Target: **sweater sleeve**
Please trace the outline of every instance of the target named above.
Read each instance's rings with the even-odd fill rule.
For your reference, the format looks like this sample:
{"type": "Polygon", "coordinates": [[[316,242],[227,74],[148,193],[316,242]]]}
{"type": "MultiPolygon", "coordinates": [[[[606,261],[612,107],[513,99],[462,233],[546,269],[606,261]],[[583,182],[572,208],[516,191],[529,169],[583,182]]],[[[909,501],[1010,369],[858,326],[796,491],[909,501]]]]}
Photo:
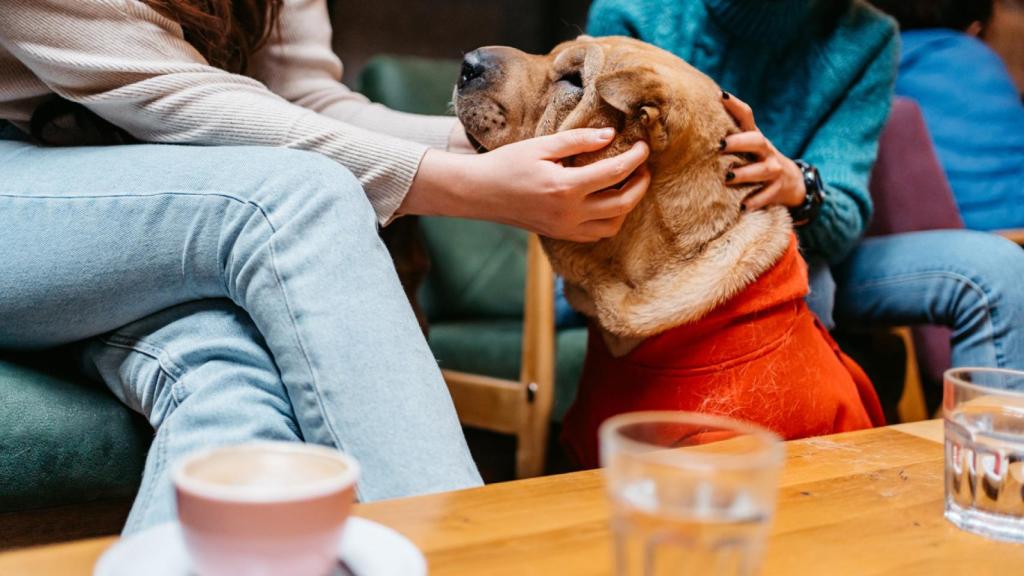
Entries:
{"type": "Polygon", "coordinates": [[[872,214],[872,204],[868,188],[871,172],[876,159],[879,137],[889,114],[898,65],[899,42],[894,30],[887,42],[882,44],[859,79],[812,137],[803,155],[803,159],[818,168],[825,183],[826,199],[819,217],[811,224],[799,231],[802,246],[807,250],[825,257],[830,263],[837,263],[850,253],[866,230],[872,214]]]}
{"type": "Polygon", "coordinates": [[[369,130],[421,143],[435,148],[446,149],[456,121],[453,117],[419,115],[399,112],[370,102],[363,96],[347,88],[341,81],[343,70],[342,62],[331,49],[331,31],[326,0],[285,0],[278,26],[269,43],[254,56],[250,68],[253,77],[265,83],[270,90],[295,104],[335,119],[369,130]]]}
{"type": "Polygon", "coordinates": [[[285,147],[321,153],[351,170],[361,182],[382,224],[391,218],[411,186],[427,146],[379,134],[325,116],[285,100],[254,79],[226,72],[211,66],[183,37],[180,25],[137,0],[27,0],[0,11],[0,43],[59,96],[82,105],[141,140],[150,142],[208,145],[248,145],[285,147]]]}

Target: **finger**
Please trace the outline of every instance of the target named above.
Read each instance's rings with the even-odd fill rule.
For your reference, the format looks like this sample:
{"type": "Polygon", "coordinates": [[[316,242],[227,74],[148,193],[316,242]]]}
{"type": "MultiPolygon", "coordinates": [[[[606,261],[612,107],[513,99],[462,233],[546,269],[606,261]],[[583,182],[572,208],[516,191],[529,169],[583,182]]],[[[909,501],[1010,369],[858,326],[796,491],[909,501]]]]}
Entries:
{"type": "Polygon", "coordinates": [[[754,183],[775,183],[779,178],[781,174],[781,167],[777,161],[770,159],[769,160],[752,164],[746,166],[735,168],[726,174],[726,182],[730,186],[744,185],[754,183]]]}
{"type": "Polygon", "coordinates": [[[725,138],[726,146],[722,150],[723,153],[752,153],[757,155],[762,158],[768,155],[771,149],[769,140],[760,131],[751,131],[734,134],[725,138]]]}
{"type": "Polygon", "coordinates": [[[613,188],[593,193],[587,197],[585,207],[586,212],[592,219],[601,220],[625,215],[632,211],[639,203],[649,188],[651,177],[649,169],[645,166],[640,166],[627,180],[620,189],[613,188]]]}
{"type": "Polygon", "coordinates": [[[781,189],[781,182],[775,182],[753,194],[744,200],[743,205],[747,211],[755,211],[770,205],[779,204],[777,197],[781,189]]]}
{"type": "Polygon", "coordinates": [[[627,216],[628,215],[624,214],[617,217],[605,219],[588,221],[581,224],[578,228],[579,233],[585,237],[594,238],[594,241],[615,236],[621,228],[627,216]]]}
{"type": "Polygon", "coordinates": [[[539,150],[541,157],[548,160],[557,160],[583,153],[597,151],[607,146],[614,138],[616,131],[612,128],[597,129],[593,128],[584,128],[565,131],[524,141],[522,145],[536,146],[539,150]]]}
{"type": "Polygon", "coordinates": [[[573,187],[591,193],[615,186],[622,182],[646,161],[649,155],[649,147],[645,142],[639,141],[628,150],[616,156],[604,159],[585,166],[567,169],[568,180],[573,187]]]}
{"type": "Polygon", "coordinates": [[[723,103],[726,109],[737,122],[742,131],[752,131],[757,130],[757,128],[753,112],[750,106],[735,96],[727,92],[723,92],[723,103]]]}

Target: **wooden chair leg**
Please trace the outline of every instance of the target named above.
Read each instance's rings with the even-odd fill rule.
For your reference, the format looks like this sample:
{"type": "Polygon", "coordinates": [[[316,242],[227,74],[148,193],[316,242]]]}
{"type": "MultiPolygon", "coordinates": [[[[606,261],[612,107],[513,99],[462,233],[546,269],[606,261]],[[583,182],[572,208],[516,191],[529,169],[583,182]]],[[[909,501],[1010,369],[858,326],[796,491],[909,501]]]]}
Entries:
{"type": "Polygon", "coordinates": [[[893,332],[903,340],[906,353],[906,363],[904,385],[904,389],[898,405],[898,412],[901,423],[914,422],[928,419],[927,409],[912,333],[909,327],[893,328],[893,332]]]}
{"type": "Polygon", "coordinates": [[[528,241],[526,286],[525,291],[522,356],[520,382],[526,388],[528,402],[517,438],[516,472],[517,478],[527,478],[541,475],[544,470],[546,452],[554,394],[555,350],[554,287],[553,272],[543,251],[539,238],[531,234],[528,241]]]}
{"type": "Polygon", "coordinates": [[[996,231],[996,234],[1002,236],[1007,239],[1020,245],[1024,246],[1024,229],[1010,229],[1008,230],[1002,230],[996,231]]]}

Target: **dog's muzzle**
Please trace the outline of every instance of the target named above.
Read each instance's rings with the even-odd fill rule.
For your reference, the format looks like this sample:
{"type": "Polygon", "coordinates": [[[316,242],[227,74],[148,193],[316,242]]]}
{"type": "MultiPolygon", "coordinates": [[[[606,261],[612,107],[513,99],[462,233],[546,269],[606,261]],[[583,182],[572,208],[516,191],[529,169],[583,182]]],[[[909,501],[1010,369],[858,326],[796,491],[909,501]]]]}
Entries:
{"type": "Polygon", "coordinates": [[[484,87],[491,81],[496,66],[496,60],[493,54],[484,49],[479,49],[467,54],[464,58],[456,87],[461,95],[484,87]]]}

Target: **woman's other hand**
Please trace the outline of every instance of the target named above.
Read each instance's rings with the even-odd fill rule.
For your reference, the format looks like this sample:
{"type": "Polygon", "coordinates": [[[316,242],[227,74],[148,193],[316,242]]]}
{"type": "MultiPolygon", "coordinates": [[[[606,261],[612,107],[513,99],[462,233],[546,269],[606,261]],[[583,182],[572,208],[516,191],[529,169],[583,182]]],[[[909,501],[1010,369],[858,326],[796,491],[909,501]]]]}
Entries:
{"type": "Polygon", "coordinates": [[[778,151],[770,141],[757,127],[751,107],[731,94],[723,91],[723,102],[726,109],[737,122],[742,132],[730,136],[725,139],[722,153],[731,154],[744,153],[752,155],[757,159],[754,163],[731,170],[726,176],[727,185],[733,186],[759,184],[760,189],[745,199],[744,206],[747,210],[756,210],[769,205],[782,205],[792,208],[802,205],[806,196],[806,188],[802,172],[793,161],[778,151]]]}
{"type": "Polygon", "coordinates": [[[560,162],[566,158],[603,149],[615,138],[613,129],[576,129],[514,143],[483,154],[472,156],[452,154],[431,150],[425,156],[413,186],[400,209],[401,213],[457,216],[495,221],[520,227],[549,237],[580,242],[592,242],[616,235],[630,211],[640,202],[650,183],[650,173],[644,164],[650,152],[646,143],[639,142],[622,154],[579,167],[566,167],[560,162]]]}

